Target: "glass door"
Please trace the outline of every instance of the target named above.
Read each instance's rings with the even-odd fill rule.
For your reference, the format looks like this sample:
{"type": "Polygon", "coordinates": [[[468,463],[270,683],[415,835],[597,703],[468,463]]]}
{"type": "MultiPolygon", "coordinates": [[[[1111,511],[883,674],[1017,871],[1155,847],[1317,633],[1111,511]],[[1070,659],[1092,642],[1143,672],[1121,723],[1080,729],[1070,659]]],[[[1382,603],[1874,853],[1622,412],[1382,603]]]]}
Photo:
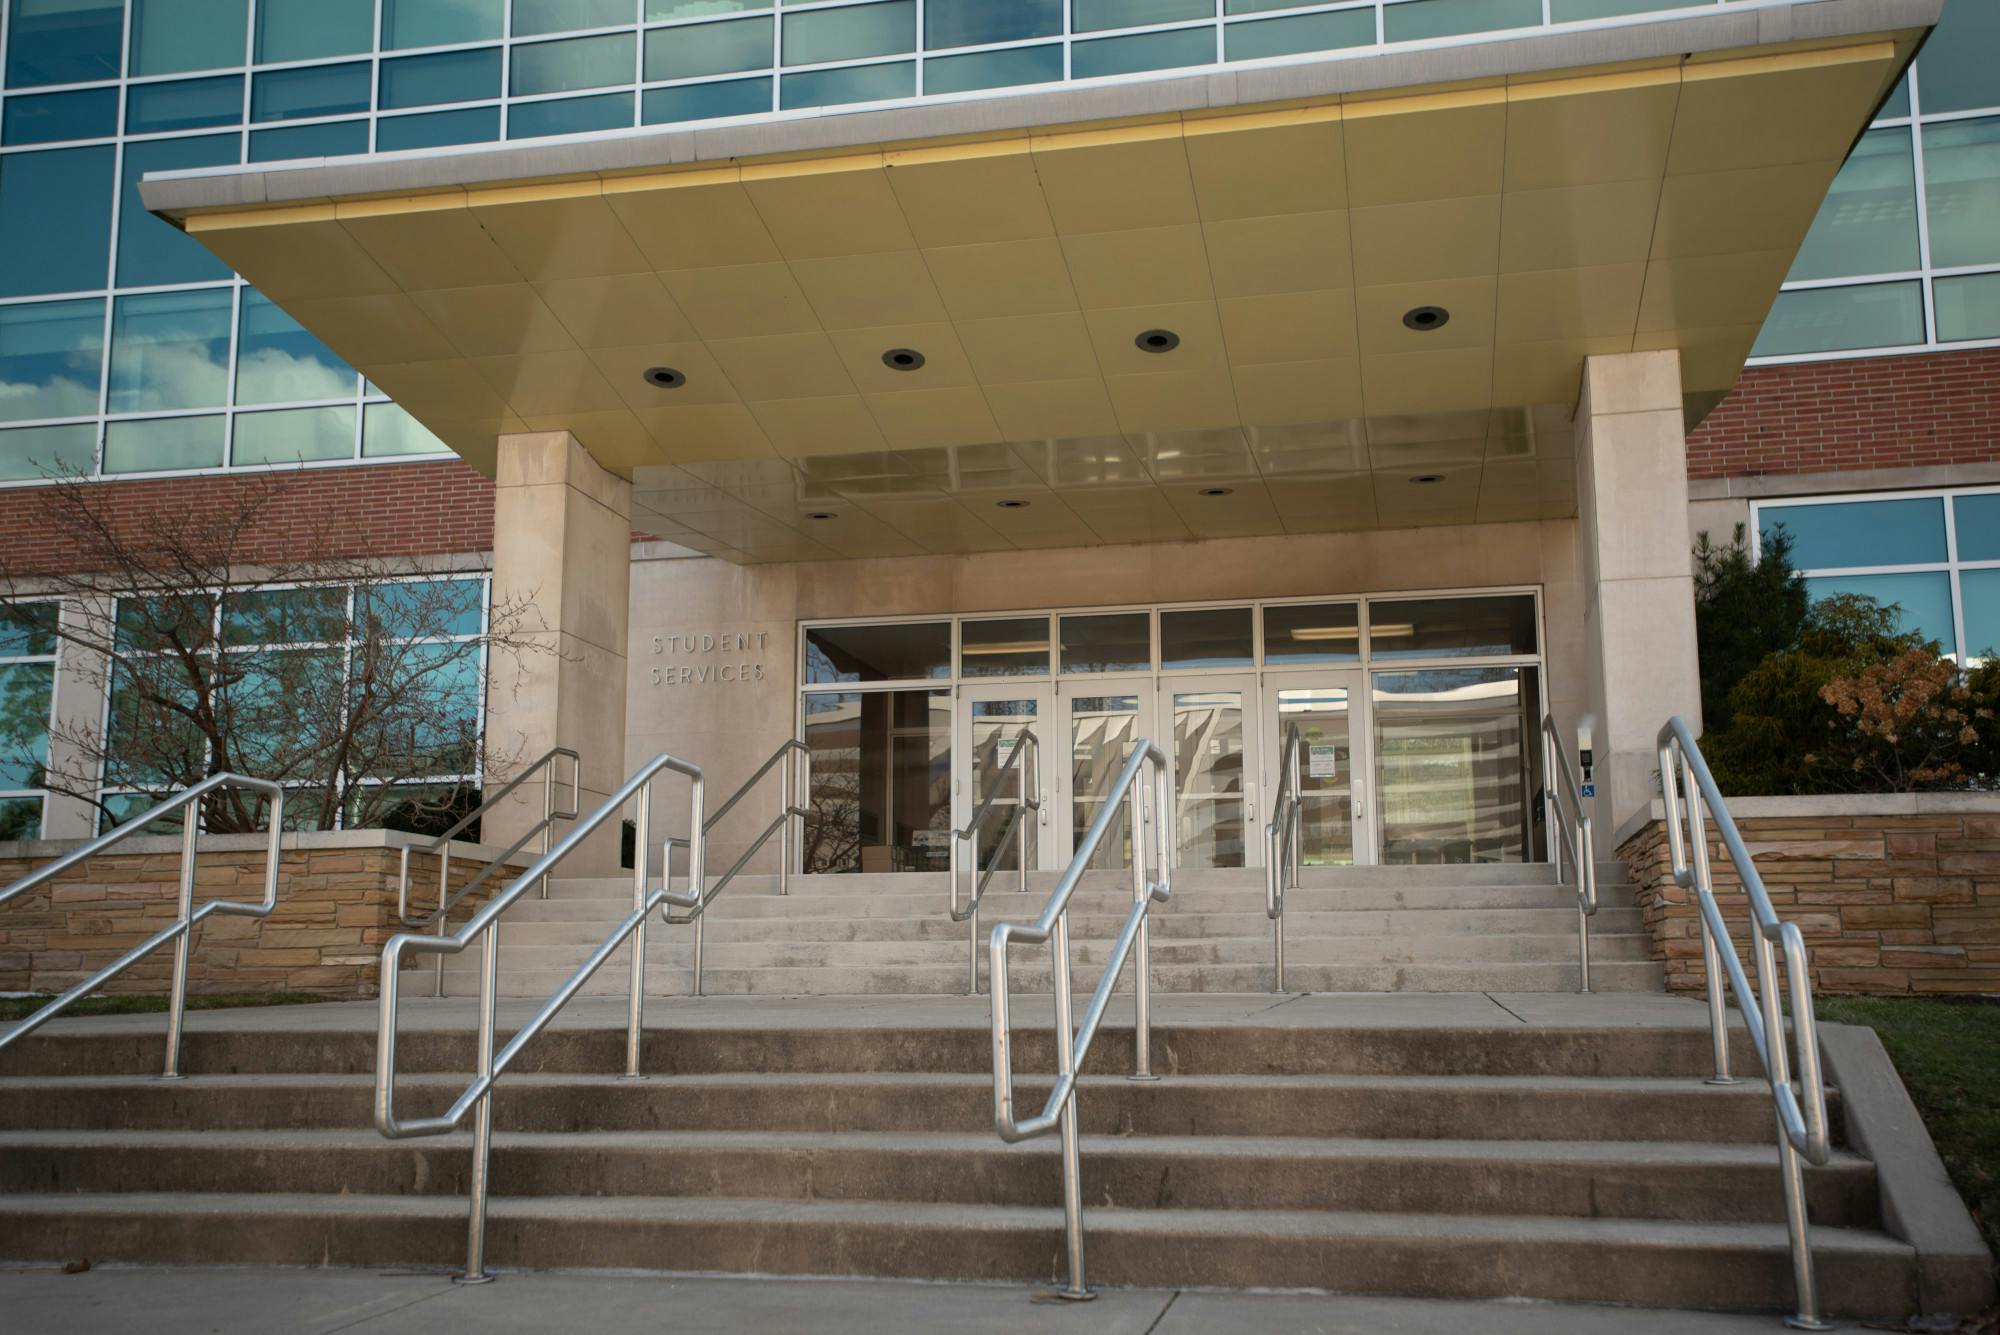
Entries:
{"type": "MultiPolygon", "coordinates": [[[[1151,738],[1150,721],[1154,687],[1151,679],[1068,682],[1060,702],[1068,719],[1067,803],[1069,814],[1062,856],[1066,862],[1100,812],[1138,738],[1151,738]]],[[[1131,866],[1132,844],[1129,820],[1119,820],[1107,834],[1089,865],[1093,868],[1118,868],[1131,866]]]]}
{"type": "Polygon", "coordinates": [[[1010,822],[1026,791],[1043,802],[1039,816],[1028,816],[1027,855],[1030,870],[1052,868],[1056,851],[1048,834],[1058,816],[1051,779],[1063,742],[1051,716],[1051,691],[1048,686],[1017,683],[966,685],[959,701],[959,732],[969,764],[962,767],[955,797],[955,826],[963,829],[983,797],[991,790],[995,798],[976,836],[977,868],[1018,869],[1019,839],[1009,836],[1010,822]],[[1031,732],[1038,746],[1023,741],[1023,734],[1031,732]]]}
{"type": "Polygon", "coordinates": [[[1161,705],[1169,711],[1177,865],[1189,868],[1237,868],[1259,865],[1263,862],[1257,797],[1261,771],[1257,759],[1255,719],[1257,696],[1255,677],[1243,674],[1212,677],[1167,677],[1160,684],[1161,705]]]}
{"type": "Polygon", "coordinates": [[[1301,735],[1300,774],[1302,859],[1306,865],[1370,864],[1376,861],[1368,777],[1372,774],[1367,733],[1359,718],[1365,683],[1359,671],[1268,674],[1266,689],[1267,792],[1276,792],[1286,733],[1296,723],[1301,735]]]}

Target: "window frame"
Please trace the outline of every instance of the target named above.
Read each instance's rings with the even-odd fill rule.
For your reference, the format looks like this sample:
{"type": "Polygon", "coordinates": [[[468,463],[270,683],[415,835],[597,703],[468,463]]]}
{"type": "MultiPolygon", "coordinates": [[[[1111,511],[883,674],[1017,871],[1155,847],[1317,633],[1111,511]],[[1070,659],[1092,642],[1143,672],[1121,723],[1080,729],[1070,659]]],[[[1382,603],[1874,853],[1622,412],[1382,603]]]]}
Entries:
{"type": "MultiPolygon", "coordinates": [[[[0,654],[0,668],[21,665],[49,664],[51,679],[47,717],[44,727],[44,751],[51,746],[56,720],[59,714],[62,689],[62,636],[56,632],[49,654],[0,654]]],[[[46,838],[50,791],[46,788],[0,788],[0,801],[38,799],[41,807],[34,838],[46,838]]],[[[67,611],[59,595],[27,595],[4,600],[7,606],[45,603],[56,605],[59,623],[67,611]]]]}

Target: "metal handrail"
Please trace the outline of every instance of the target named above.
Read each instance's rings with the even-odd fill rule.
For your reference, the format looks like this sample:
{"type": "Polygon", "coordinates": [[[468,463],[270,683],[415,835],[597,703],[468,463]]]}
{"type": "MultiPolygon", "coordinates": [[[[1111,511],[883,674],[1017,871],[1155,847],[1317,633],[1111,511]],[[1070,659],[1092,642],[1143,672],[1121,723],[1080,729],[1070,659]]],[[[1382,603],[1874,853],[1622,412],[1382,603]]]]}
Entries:
{"type": "Polygon", "coordinates": [[[701,768],[663,753],[647,763],[505,889],[476,911],[459,930],[444,937],[400,932],[385,945],[382,961],[374,1119],[378,1131],[390,1140],[448,1133],[476,1110],[468,1224],[468,1259],[462,1282],[485,1283],[484,1236],[489,1177],[493,1087],[512,1061],[550,1022],[627,938],[632,938],[625,1077],[638,1079],[643,1014],[646,925],[653,911],[671,904],[691,906],[699,901],[698,889],[679,896],[670,890],[671,869],[663,869],[660,888],[648,891],[651,811],[655,776],[665,769],[689,777],[691,787],[690,886],[701,885],[705,850],[703,779],[701,768]],[[633,909],[543,1005],[496,1053],[495,1041],[498,959],[497,924],[505,910],[637,795],[633,909]],[[402,957],[407,953],[456,954],[483,937],[476,1077],[441,1116],[401,1120],[395,1112],[396,1040],[402,957]]]}
{"type": "MultiPolygon", "coordinates": [[[[800,803],[799,781],[801,774],[796,756],[811,754],[805,744],[793,738],[781,744],[746,781],[703,823],[704,834],[720,822],[780,761],[784,762],[779,813],[754,840],[712,887],[695,884],[692,888],[698,899],[685,915],[666,915],[665,921],[673,925],[693,924],[693,995],[703,996],[705,914],[707,909],[773,835],[782,831],[779,873],[779,895],[787,895],[794,844],[791,831],[794,818],[802,823],[808,814],[800,803]]],[[[689,840],[669,835],[663,842],[663,862],[670,875],[674,848],[688,846],[689,840]]]]}
{"type": "MultiPolygon", "coordinates": [[[[548,853],[554,821],[576,819],[580,802],[580,757],[575,750],[558,746],[549,750],[442,833],[423,845],[405,845],[400,852],[397,910],[399,920],[406,927],[421,929],[435,925],[440,936],[447,930],[449,911],[481,886],[539,834],[542,854],[548,853]],[[451,845],[458,835],[511,795],[524,782],[546,766],[550,775],[543,788],[543,813],[540,819],[454,893],[449,891],[451,845]],[[412,854],[439,856],[438,907],[429,914],[412,918],[409,905],[412,854]],[[571,761],[570,798],[567,810],[556,810],[554,803],[556,780],[554,762],[560,756],[571,761]]],[[[434,997],[445,996],[443,960],[440,955],[435,974],[434,997]]],[[[542,899],[547,897],[546,877],[539,886],[542,899]]]]}
{"type": "Polygon", "coordinates": [[[1094,1296],[1085,1284],[1076,1080],[1104,1017],[1119,974],[1136,944],[1134,1080],[1156,1080],[1150,1068],[1150,990],[1148,916],[1151,906],[1171,898],[1170,792],[1166,757],[1151,741],[1139,740],[1042,911],[1033,923],[999,923],[991,931],[989,950],[995,1127],[1003,1142],[1015,1143],[1059,1131],[1069,1284],[1058,1296],[1080,1300],[1094,1296]],[[1120,930],[1080,1027],[1072,1033],[1068,916],[1069,901],[1122,801],[1129,809],[1132,850],[1133,905],[1120,930]],[[1048,941],[1051,945],[1058,1078],[1039,1116],[1016,1120],[1010,1052],[1011,1020],[1006,950],[1015,939],[1032,944],[1048,941]],[[1158,880],[1148,881],[1145,824],[1152,819],[1158,880]],[[1145,787],[1135,787],[1141,769],[1152,767],[1151,816],[1145,787]]]}
{"type": "Polygon", "coordinates": [[[46,883],[138,832],[177,809],[193,806],[183,817],[176,920],[0,1035],[0,1050],[30,1033],[167,942],[175,942],[163,1079],[178,1079],[190,956],[194,928],[209,916],[218,914],[266,919],[275,907],[280,866],[284,791],[278,783],[224,772],[210,776],[10,885],[0,893],[0,906],[46,883]],[[271,800],[263,899],[257,904],[212,900],[195,909],[193,897],[200,825],[200,799],[223,788],[241,788],[265,794],[271,800]]]}
{"type": "Polygon", "coordinates": [[[1030,727],[1021,727],[1011,754],[996,772],[965,826],[951,831],[948,864],[951,921],[969,923],[969,958],[968,995],[978,994],[979,908],[1000,860],[981,870],[978,865],[977,836],[1010,771],[1020,770],[1021,801],[1013,807],[1009,821],[995,847],[1004,848],[1010,836],[1015,839],[1020,892],[1027,893],[1029,862],[1026,813],[1041,811],[1039,739],[1030,727]],[[970,845],[976,877],[970,902],[961,910],[959,896],[961,842],[970,845]],[[1036,760],[1033,769],[1023,767],[1022,756],[1031,747],[1036,760]]]}
{"type": "Polygon", "coordinates": [[[1687,724],[1676,715],[1658,733],[1658,755],[1674,882],[1695,893],[1700,915],[1715,1074],[1708,1083],[1732,1084],[1725,1003],[1719,979],[1726,979],[1771,1089],[1798,1307],[1786,1324],[1811,1331],[1832,1328],[1820,1315],[1800,1157],[1822,1166],[1829,1158],[1828,1123],[1811,982],[1805,945],[1798,926],[1777,917],[1758,869],[1687,724]],[[1704,808],[1713,817],[1721,845],[1734,867],[1748,903],[1758,987],[1751,989],[1714,892],[1704,808]],[[1798,1085],[1794,1089],[1777,977],[1776,952],[1782,951],[1798,1063],[1798,1085]]]}
{"type": "Polygon", "coordinates": [[[1274,993],[1285,993],[1285,960],[1284,913],[1287,890],[1297,888],[1301,877],[1302,849],[1300,830],[1302,811],[1300,756],[1303,735],[1296,721],[1287,727],[1279,767],[1279,780],[1266,830],[1266,863],[1267,917],[1273,922],[1274,946],[1274,993]]]}
{"type": "Polygon", "coordinates": [[[1553,845],[1559,882],[1563,874],[1561,854],[1566,851],[1575,873],[1578,916],[1579,994],[1591,993],[1590,974],[1591,965],[1589,921],[1598,909],[1593,818],[1586,807],[1581,785],[1577,782],[1552,714],[1543,716],[1541,729],[1545,755],[1544,774],[1545,809],[1552,829],[1559,825],[1565,841],[1553,845]]]}

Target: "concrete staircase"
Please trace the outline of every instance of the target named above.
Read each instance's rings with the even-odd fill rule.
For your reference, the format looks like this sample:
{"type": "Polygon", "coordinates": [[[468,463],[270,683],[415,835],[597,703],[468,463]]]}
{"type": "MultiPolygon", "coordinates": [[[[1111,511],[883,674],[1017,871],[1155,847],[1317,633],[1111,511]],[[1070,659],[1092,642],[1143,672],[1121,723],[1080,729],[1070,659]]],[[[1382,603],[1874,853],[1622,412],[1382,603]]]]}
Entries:
{"type": "MultiPolygon", "coordinates": [[[[1293,991],[1566,991],[1577,986],[1575,898],[1546,865],[1309,868],[1286,904],[1287,988],[1293,991]]],[[[740,877],[711,907],[706,928],[704,990],[713,995],[951,994],[966,991],[968,926],[948,919],[946,880],[936,873],[794,877],[787,896],[778,895],[776,877],[740,877]]],[[[1153,985],[1165,992],[1243,993],[1272,990],[1272,939],[1261,870],[1179,871],[1171,904],[1154,910],[1152,932],[1153,985]]],[[[630,879],[552,880],[548,899],[524,898],[506,913],[501,930],[500,986],[507,996],[548,996],[631,907],[630,879]]],[[[1663,986],[1622,864],[1605,863],[1600,872],[1600,910],[1592,921],[1593,987],[1601,991],[1660,991],[1663,986]]],[[[1090,873],[1072,900],[1071,932],[1078,978],[1092,984],[1131,899],[1129,872],[1090,873]]],[[[655,929],[647,961],[649,990],[663,995],[691,992],[691,928],[655,929]]],[[[982,906],[983,923],[1033,918],[1056,883],[1056,873],[1033,873],[1025,896],[1003,872],[982,906]]],[[[450,996],[477,992],[477,953],[468,951],[445,965],[450,996]]],[[[1019,953],[1013,983],[1028,992],[1050,989],[1045,955],[1019,953]]],[[[622,951],[588,985],[599,995],[624,991],[627,985],[622,951]]]]}

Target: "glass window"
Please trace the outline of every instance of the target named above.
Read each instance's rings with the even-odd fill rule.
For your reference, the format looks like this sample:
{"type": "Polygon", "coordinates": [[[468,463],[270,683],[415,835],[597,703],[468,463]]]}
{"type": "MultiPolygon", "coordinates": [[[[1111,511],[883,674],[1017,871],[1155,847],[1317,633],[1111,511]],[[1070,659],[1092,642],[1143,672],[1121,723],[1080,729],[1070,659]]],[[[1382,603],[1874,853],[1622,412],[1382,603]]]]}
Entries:
{"type": "Polygon", "coordinates": [[[1370,602],[1370,652],[1376,656],[1433,658],[1535,653],[1537,644],[1534,599],[1529,594],[1384,601],[1370,602]]]}
{"type": "Polygon", "coordinates": [[[517,104],[509,111],[508,138],[513,139],[580,133],[627,127],[633,124],[634,97],[629,91],[615,94],[517,104]]]}
{"type": "Polygon", "coordinates": [[[1060,617],[1060,667],[1064,673],[1091,673],[1151,670],[1153,660],[1148,613],[1142,612],[1064,615],[1060,617]]]}
{"type": "Polygon", "coordinates": [[[40,788],[45,780],[48,729],[53,695],[54,666],[52,662],[0,662],[0,790],[28,790],[40,788]]]}
{"type": "Polygon", "coordinates": [[[1815,576],[1805,579],[1809,596],[1815,601],[1836,594],[1851,594],[1869,597],[1885,607],[1894,605],[1898,611],[1897,633],[1916,632],[1928,640],[1937,640],[1943,654],[1956,654],[1957,646],[1953,627],[1950,576],[1944,571],[1874,575],[1815,576]]]}
{"type": "Polygon", "coordinates": [[[125,146],[121,193],[121,216],[116,256],[117,282],[122,286],[147,286],[226,279],[231,271],[200,244],[175,227],[146,212],[137,185],[145,173],[237,163],[240,151],[239,136],[235,133],[130,143],[125,146]]]}
{"type": "Polygon", "coordinates": [[[1780,292],[1752,350],[1753,357],[1920,344],[1925,340],[1921,286],[1914,281],[1780,292]]]}
{"type": "Polygon", "coordinates": [[[1559,23],[1611,17],[1683,7],[1688,0],[1551,0],[1551,21],[1559,23]]]}
{"type": "Polygon", "coordinates": [[[1931,263],[1940,268],[2000,261],[2000,177],[2000,117],[1926,125],[1924,129],[1926,207],[1930,231],[1931,263]]]}
{"type": "Polygon", "coordinates": [[[351,406],[332,407],[238,414],[234,423],[232,462],[237,465],[265,465],[352,458],[355,454],[355,408],[351,406]]]}
{"type": "Polygon", "coordinates": [[[1919,267],[1913,151],[1909,128],[1900,127],[1864,133],[1837,175],[1794,262],[1788,278],[1799,280],[1910,270],[1919,267]]]}
{"type": "Polygon", "coordinates": [[[352,397],[355,391],[355,373],[335,354],[260,292],[248,288],[244,289],[237,353],[237,378],[235,400],[238,404],[293,403],[352,397]]]}
{"type": "Polygon", "coordinates": [[[380,63],[379,107],[389,109],[496,98],[501,92],[501,53],[498,47],[385,60],[380,63]]]}
{"type": "Polygon", "coordinates": [[[1247,666],[1253,663],[1252,611],[1249,607],[1176,610],[1160,612],[1160,655],[1162,668],[1185,668],[1247,666]]]}
{"type": "Polygon", "coordinates": [[[894,54],[915,50],[915,0],[895,0],[891,3],[808,11],[784,16],[783,63],[788,66],[857,59],[894,54]]]}
{"type": "Polygon", "coordinates": [[[646,80],[674,79],[769,68],[772,63],[772,18],[762,17],[650,31],[646,35],[644,74],[646,80]]]}
{"type": "Polygon", "coordinates": [[[636,38],[630,32],[514,46],[511,53],[510,90],[515,96],[572,91],[633,83],[636,38]]]}
{"type": "Polygon", "coordinates": [[[911,62],[892,63],[812,72],[783,76],[780,96],[782,109],[794,109],[911,97],[915,95],[915,64],[911,62]]]}
{"type": "Polygon", "coordinates": [[[1177,864],[1198,869],[1247,866],[1246,755],[1245,693],[1233,689],[1172,693],[1172,741],[1174,757],[1174,829],[1177,864]]]}
{"type": "Polygon", "coordinates": [[[1383,11],[1385,41],[1396,42],[1538,25],[1541,21],[1540,0],[1415,0],[1411,3],[1386,5],[1383,11]]]}
{"type": "Polygon", "coordinates": [[[399,405],[392,403],[370,403],[364,411],[362,454],[367,458],[373,458],[444,452],[448,448],[433,434],[399,405]]]}
{"type": "Polygon", "coordinates": [[[6,368],[5,392],[0,394],[0,421],[21,421],[48,418],[93,416],[98,412],[102,370],[104,300],[99,298],[59,302],[0,305],[0,364],[6,368]]]}
{"type": "Polygon", "coordinates": [[[513,0],[512,34],[517,37],[630,24],[635,21],[638,7],[633,0],[513,0]]]}
{"type": "Polygon", "coordinates": [[[1937,338],[1942,342],[2000,338],[2000,274],[1982,274],[1933,280],[1933,294],[1936,311],[1937,338]]]}
{"type": "Polygon", "coordinates": [[[0,131],[0,144],[10,146],[112,136],[116,132],[118,93],[113,87],[7,98],[4,111],[4,131],[0,131]]]}
{"type": "Polygon", "coordinates": [[[356,622],[373,628],[373,633],[402,638],[412,637],[469,636],[481,633],[485,604],[485,585],[481,579],[427,580],[362,586],[357,589],[356,622]]]}
{"type": "Polygon", "coordinates": [[[1899,81],[1888,97],[1878,115],[1878,119],[1884,119],[1909,116],[1910,110],[1909,78],[1906,74],[1899,81]]]}
{"type": "Polygon", "coordinates": [[[105,257],[109,246],[114,149],[106,146],[10,154],[0,159],[0,250],[8,259],[0,268],[0,297],[99,289],[105,284],[105,257]]]}
{"type": "Polygon", "coordinates": [[[12,0],[7,45],[6,83],[11,88],[109,79],[119,77],[124,23],[124,0],[12,0]]]}
{"type": "Polygon", "coordinates": [[[928,0],[925,11],[925,47],[931,49],[988,44],[1060,35],[1063,29],[1062,0],[1015,0],[1007,4],[995,4],[988,0],[928,0]]]}
{"type": "Polygon", "coordinates": [[[1059,81],[1063,79],[1063,50],[1059,43],[1041,46],[934,58],[925,61],[924,81],[926,93],[951,93],[1059,81]]]}
{"type": "Polygon", "coordinates": [[[248,0],[131,0],[132,20],[131,68],[132,75],[155,75],[244,65],[248,0]]]}
{"type": "Polygon", "coordinates": [[[1073,0],[1074,31],[1087,32],[1211,17],[1214,13],[1213,0],[1073,0]]]}
{"type": "Polygon", "coordinates": [[[1244,60],[1373,44],[1374,38],[1373,10],[1351,10],[1325,14],[1307,15],[1228,25],[1225,29],[1225,54],[1228,61],[1244,60]]]}
{"type": "Polygon", "coordinates": [[[367,61],[335,65],[305,67],[259,73],[253,81],[251,120],[262,121],[328,116],[369,110],[372,81],[371,66],[367,61]]]}
{"type": "Polygon", "coordinates": [[[1954,519],[1959,559],[1967,561],[2000,560],[2000,492],[1958,496],[1954,500],[1954,519]]]}
{"type": "Polygon", "coordinates": [[[1188,67],[1213,63],[1215,57],[1214,34],[1211,27],[1201,27],[1074,43],[1072,50],[1072,74],[1077,78],[1101,77],[1164,68],[1188,67]]]}
{"type": "Polygon", "coordinates": [[[1050,626],[1048,616],[962,622],[961,628],[961,675],[968,677],[1016,676],[1047,676],[1050,670],[1050,626]]]}
{"type": "MultiPolygon", "coordinates": [[[[1141,733],[1140,698],[1136,695],[1081,695],[1070,697],[1070,747],[1072,848],[1079,847],[1105,805],[1109,792],[1141,733]]],[[[1132,865],[1131,821],[1115,818],[1087,866],[1092,869],[1112,869],[1132,865]]]]}
{"type": "Polygon", "coordinates": [[[234,75],[209,78],[128,85],[127,93],[126,132],[132,135],[242,123],[243,77],[234,75]]]}
{"type": "Polygon", "coordinates": [[[368,152],[368,126],[366,120],[352,120],[343,122],[287,127],[253,132],[250,137],[249,161],[258,162],[358,155],[368,152]]]}
{"type": "Polygon", "coordinates": [[[389,152],[469,143],[492,142],[499,138],[499,107],[481,107],[412,116],[386,117],[378,120],[376,128],[377,152],[389,152]]]}
{"type": "Polygon", "coordinates": [[[298,588],[254,589],[230,593],[222,599],[221,614],[222,643],[227,647],[330,642],[346,637],[347,593],[345,586],[311,586],[298,588]]]}
{"type": "Polygon", "coordinates": [[[773,0],[644,0],[644,16],[647,21],[661,21],[771,8],[773,0]]]}
{"type": "Polygon", "coordinates": [[[1535,673],[1530,667],[1440,669],[1372,674],[1376,730],[1376,800],[1384,864],[1453,864],[1522,862],[1533,855],[1530,767],[1539,748],[1530,744],[1540,711],[1535,673]]]}
{"type": "Polygon", "coordinates": [[[116,421],[106,424],[103,468],[106,473],[115,473],[217,467],[223,463],[226,418],[218,415],[161,419],[116,421]]]}
{"type": "Polygon", "coordinates": [[[18,428],[0,431],[0,480],[10,481],[69,476],[91,472],[95,462],[97,428],[93,423],[58,426],[18,428]]]}
{"type": "Polygon", "coordinates": [[[772,110],[773,79],[766,78],[734,80],[648,90],[642,94],[642,118],[648,125],[762,113],[772,110]]]}
{"type": "Polygon", "coordinates": [[[934,622],[815,627],[806,631],[806,680],[813,685],[950,677],[950,623],[934,622]]]}
{"type": "Polygon", "coordinates": [[[1963,617],[1968,657],[1983,660],[1993,658],[2000,649],[2000,569],[1966,570],[1960,576],[1963,603],[1963,617]]]}
{"type": "Polygon", "coordinates": [[[0,604],[0,659],[54,655],[57,641],[56,631],[60,605],[52,600],[0,604]]]}
{"type": "Polygon", "coordinates": [[[949,866],[952,710],[949,691],[891,691],[864,693],[809,693],[805,698],[804,740],[809,752],[809,812],[802,838],[802,869],[809,874],[945,870],[949,866]]]}
{"type": "Polygon", "coordinates": [[[1359,629],[1358,606],[1353,603],[1267,605],[1264,609],[1264,656],[1267,664],[1286,664],[1359,661],[1359,629]]]}
{"type": "Polygon", "coordinates": [[[365,53],[373,50],[374,0],[258,0],[254,59],[259,63],[290,62],[365,53]]]}
{"type": "Polygon", "coordinates": [[[2000,48],[2000,5],[1952,0],[1925,46],[1917,64],[1921,88],[1922,110],[1927,113],[1969,110],[2000,104],[2000,64],[1992,57],[2000,48]]]}
{"type": "Polygon", "coordinates": [[[382,0],[382,47],[386,50],[496,40],[502,35],[502,16],[505,0],[382,0]]]}
{"type": "Polygon", "coordinates": [[[108,410],[117,413],[199,408],[225,404],[232,294],[229,288],[125,296],[118,299],[114,315],[108,410]]]}
{"type": "Polygon", "coordinates": [[[1947,558],[1943,503],[1940,497],[1789,506],[1761,506],[1757,514],[1760,533],[1765,541],[1781,526],[1792,538],[1791,562],[1796,569],[1807,570],[1944,562],[1947,558]]]}

